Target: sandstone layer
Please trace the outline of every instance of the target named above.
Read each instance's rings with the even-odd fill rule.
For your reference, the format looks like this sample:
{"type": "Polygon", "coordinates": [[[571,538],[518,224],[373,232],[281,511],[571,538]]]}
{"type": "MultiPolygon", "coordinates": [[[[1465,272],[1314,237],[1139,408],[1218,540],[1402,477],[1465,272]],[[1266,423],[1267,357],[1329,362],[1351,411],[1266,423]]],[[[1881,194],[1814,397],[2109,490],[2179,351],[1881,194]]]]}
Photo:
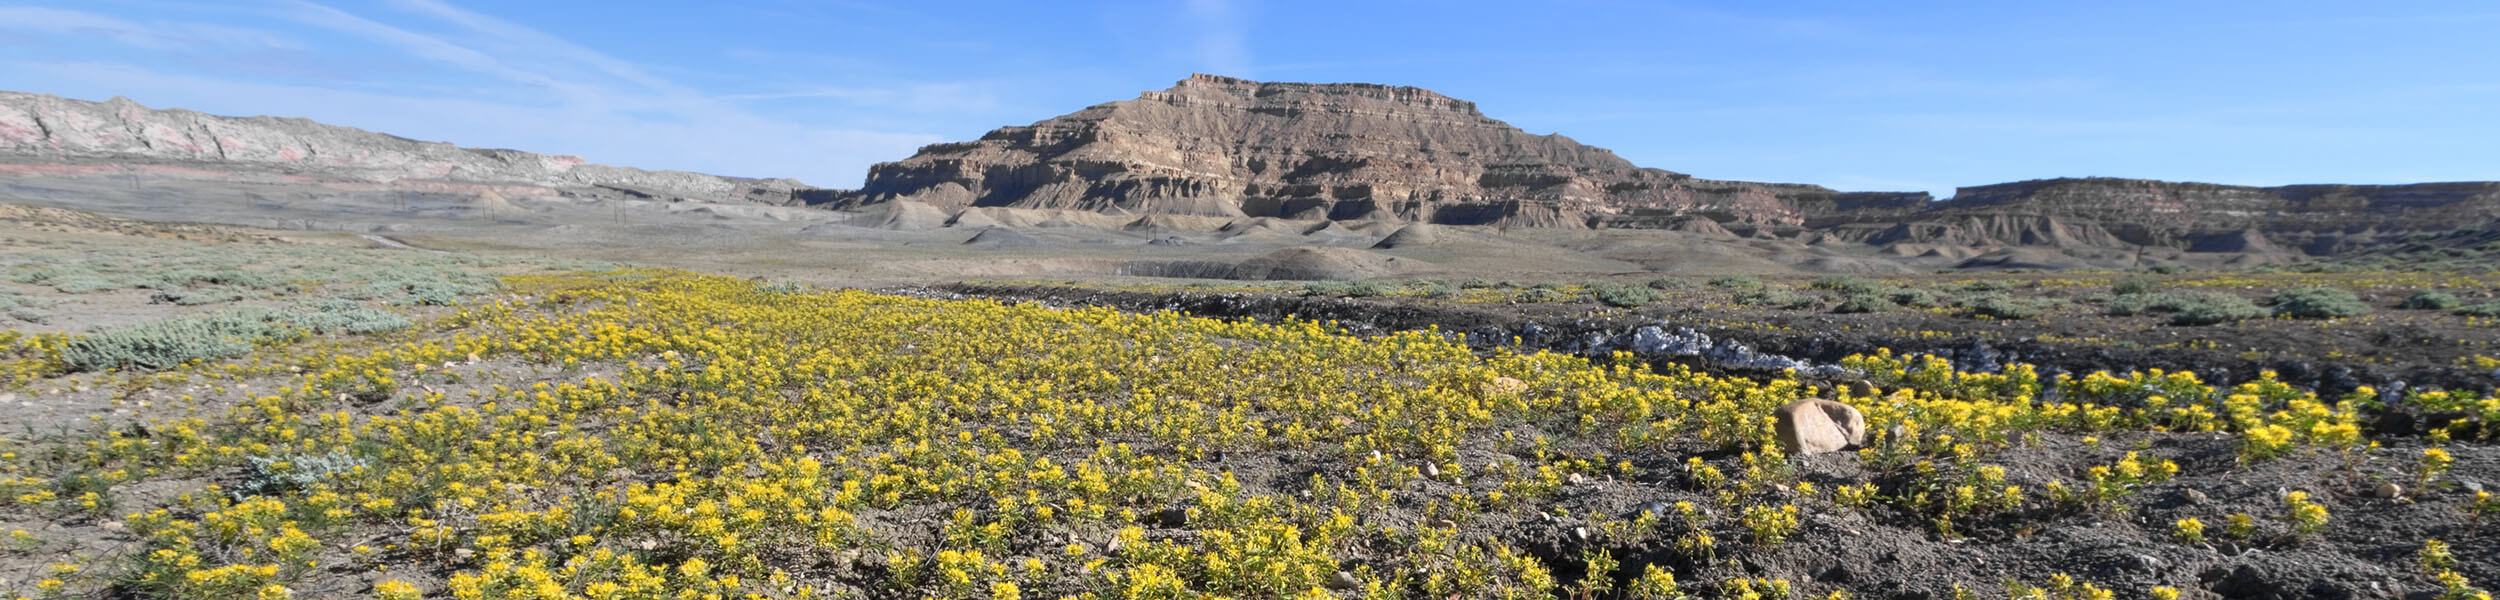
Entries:
{"type": "Polygon", "coordinates": [[[449,184],[483,184],[505,188],[538,188],[558,194],[633,197],[647,199],[798,204],[817,190],[790,179],[745,179],[679,171],[654,171],[590,163],[579,157],[508,150],[464,148],[447,143],[421,141],[296,118],[215,116],[183,109],[151,109],[125,98],[91,102],[40,94],[0,91],[0,162],[16,163],[21,169],[39,166],[59,168],[98,163],[167,163],[252,171],[235,175],[285,175],[393,185],[421,189],[449,184]]]}
{"type": "MultiPolygon", "coordinates": [[[[1761,225],[1803,225],[1813,211],[1831,212],[1876,203],[1818,186],[1717,181],[1634,165],[1605,149],[1588,146],[1559,135],[1534,135],[1480,113],[1474,104],[1422,89],[1369,84],[1268,83],[1200,74],[1167,88],[1024,126],[998,128],[976,141],[927,146],[912,158],[873,166],[861,190],[834,198],[837,209],[906,199],[946,208],[994,206],[1124,213],[1407,221],[1446,224],[1576,228],[1629,225],[1702,213],[1721,221],[1761,225]]],[[[1902,197],[1924,202],[1925,194],[1881,194],[1897,208],[1902,197]]]]}

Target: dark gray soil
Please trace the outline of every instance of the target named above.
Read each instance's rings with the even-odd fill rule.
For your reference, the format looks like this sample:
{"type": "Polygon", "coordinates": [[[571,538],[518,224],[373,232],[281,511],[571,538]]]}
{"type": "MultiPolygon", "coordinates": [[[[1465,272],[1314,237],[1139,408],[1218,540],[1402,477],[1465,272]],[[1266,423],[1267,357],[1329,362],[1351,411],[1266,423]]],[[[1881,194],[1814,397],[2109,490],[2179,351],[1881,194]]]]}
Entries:
{"type": "MultiPolygon", "coordinates": [[[[2021,508],[1958,524],[1959,538],[1939,534],[1926,515],[1882,502],[1856,512],[1779,488],[1740,498],[1739,505],[1793,502],[1804,510],[1800,532],[1781,545],[1753,545],[1730,511],[1684,473],[1683,461],[1697,456],[1733,476],[1743,468],[1739,459],[1715,448],[1678,443],[1630,456],[1638,475],[1594,478],[1564,488],[1543,512],[1486,512],[1459,526],[1464,535],[1493,538],[1540,556],[1566,581],[1586,576],[1584,556],[1601,549],[1620,561],[1619,580],[1652,563],[1671,568],[1689,592],[1717,595],[1707,584],[1735,577],[1787,578],[1804,598],[1845,590],[1860,598],[1949,598],[1956,583],[1987,597],[2004,597],[2003,581],[2042,585],[2059,572],[2135,599],[2157,586],[2175,587],[2191,598],[2435,598],[2442,590],[2414,561],[2427,539],[2450,543],[2462,573],[2485,588],[2500,580],[2500,545],[2488,542],[2500,515],[2475,516],[2467,510],[2476,490],[2500,482],[2500,447],[2468,440],[2444,444],[2457,460],[2451,472],[2422,487],[2413,470],[2428,441],[2386,423],[2407,416],[2398,411],[2378,415],[2382,447],[2352,458],[2316,448],[2254,464],[2241,461],[2233,435],[2119,432],[2090,442],[2082,434],[2046,433],[1980,461],[2007,469],[2007,481],[2029,494],[2021,508]],[[2050,480],[2076,486],[2092,467],[2111,465],[2131,450],[2173,461],[2182,468],[2176,478],[2135,488],[2112,506],[2081,508],[2047,501],[2050,480]],[[1708,528],[1720,542],[1715,556],[1693,557],[1675,551],[1674,541],[1687,526],[1671,515],[1652,530],[1619,536],[1578,534],[1610,516],[1622,517],[1687,501],[1713,512],[1708,528]],[[2284,493],[2305,490],[2332,515],[2324,532],[2297,536],[2286,523],[2284,493]],[[2171,535],[2172,523],[2192,516],[2207,525],[2207,540],[2188,544],[2171,535]],[[2227,536],[2223,525],[2234,512],[2255,517],[2255,535],[2227,536]],[[2404,491],[2392,499],[2377,494],[2381,483],[2397,483],[2404,491]]],[[[1469,334],[1471,343],[1586,353],[1610,351],[1634,328],[1689,317],[1670,308],[1606,312],[1589,305],[1459,305],[1410,299],[1340,299],[1278,294],[1156,294],[1044,286],[966,285],[946,286],[946,292],[1011,300],[1182,312],[1223,318],[1333,320],[1358,334],[1433,328],[1469,334]]],[[[1963,322],[1966,338],[1903,339],[1803,325],[1861,315],[1765,315],[1761,318],[1800,324],[1785,334],[1717,327],[1703,332],[1742,340],[1757,349],[1821,363],[1881,347],[1953,357],[1957,363],[2022,361],[2069,373],[2165,368],[2211,374],[2207,382],[2235,382],[2272,368],[2288,381],[2332,393],[2361,385],[2435,385],[2457,389],[2490,389],[2490,377],[2426,360],[2383,364],[2287,359],[2263,363],[2196,349],[2099,348],[2028,341],[2019,332],[2081,327],[2067,324],[1963,322]]],[[[1908,496],[1919,479],[1907,467],[1877,468],[1855,453],[1791,458],[1797,477],[1822,489],[1873,482],[1884,497],[1908,496]]],[[[1347,464],[1301,465],[1287,456],[1218,457],[1255,489],[1293,494],[1313,470],[1352,470],[1347,464]]],[[[1471,447],[1460,452],[1469,468],[1505,459],[1499,450],[1471,447]]],[[[1603,442],[1561,434],[1563,452],[1600,452],[1603,442]]],[[[1654,362],[1693,363],[1692,357],[1643,357],[1654,362]]],[[[2161,336],[2162,332],[2103,332],[2108,335],[2161,336]]],[[[1454,490],[1425,489],[1415,497],[1435,497],[1454,490]]],[[[1703,366],[1723,373],[1746,374],[1745,369],[1703,366]]]]}

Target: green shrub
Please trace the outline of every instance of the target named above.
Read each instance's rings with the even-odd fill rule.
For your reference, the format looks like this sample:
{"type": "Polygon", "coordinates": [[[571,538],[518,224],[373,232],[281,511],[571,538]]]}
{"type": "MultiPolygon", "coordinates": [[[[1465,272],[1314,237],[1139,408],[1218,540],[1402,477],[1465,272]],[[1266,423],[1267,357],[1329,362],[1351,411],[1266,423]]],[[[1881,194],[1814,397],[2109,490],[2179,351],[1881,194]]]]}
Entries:
{"type": "Polygon", "coordinates": [[[1398,292],[1398,286],[1383,281],[1373,280],[1362,280],[1349,283],[1344,290],[1344,294],[1349,297],[1369,297],[1390,295],[1398,292]]]}
{"type": "Polygon", "coordinates": [[[1410,287],[1418,294],[1430,298],[1445,298],[1457,295],[1460,291],[1459,287],[1448,282],[1437,280],[1426,280],[1410,283],[1410,287]]]}
{"type": "Polygon", "coordinates": [[[74,294],[86,294],[106,292],[131,287],[121,280],[92,274],[79,274],[45,279],[44,283],[61,293],[74,294]]]}
{"type": "Polygon", "coordinates": [[[1999,292],[2008,290],[2012,288],[2012,284],[1997,280],[1977,280],[1961,286],[1963,291],[1972,292],[1999,292]]]}
{"type": "Polygon", "coordinates": [[[2173,312],[2168,320],[2171,325],[2192,326],[2210,325],[2266,317],[2270,312],[2246,299],[2234,295],[2206,292],[2178,296],[2179,303],[2172,305],[2173,312]]]}
{"type": "Polygon", "coordinates": [[[1514,301],[1524,303],[1556,303],[1570,300],[1572,295],[1553,288],[1537,287],[1520,291],[1514,297],[1514,301]]]}
{"type": "Polygon", "coordinates": [[[37,298],[5,293],[0,293],[0,310],[19,308],[38,308],[49,306],[49,301],[37,298]]]}
{"type": "Polygon", "coordinates": [[[352,301],[341,299],[321,299],[296,303],[296,310],[282,317],[283,322],[317,334],[328,333],[369,334],[395,331],[411,327],[413,323],[396,313],[367,307],[352,301]]]}
{"type": "Polygon", "coordinates": [[[244,295],[239,292],[220,288],[196,289],[178,288],[169,290],[161,290],[152,295],[151,302],[176,304],[182,306],[194,306],[232,302],[242,300],[244,295]]]}
{"type": "Polygon", "coordinates": [[[2178,274],[2187,272],[2191,269],[2183,265],[2173,264],[2162,264],[2151,267],[2147,270],[2157,274],[2178,274]]]}
{"type": "Polygon", "coordinates": [[[2452,311],[2455,315],[2474,317],[2500,317],[2500,301],[2494,301],[2458,307],[2452,311]]]}
{"type": "Polygon", "coordinates": [[[2120,295],[2108,298],[2105,307],[2106,314],[2117,316],[2128,316],[2156,312],[2176,312],[2191,303],[2190,295],[2171,293],[2138,293],[2120,295]]]}
{"type": "Polygon", "coordinates": [[[367,460],[336,450],[324,455],[294,454],[275,457],[248,456],[238,487],[242,493],[274,496],[282,493],[307,489],[335,476],[351,473],[368,465],[367,460]]]}
{"type": "Polygon", "coordinates": [[[1862,313],[1885,312],[1899,309],[1899,305],[1884,297],[1871,293],[1860,293],[1847,295],[1842,302],[1832,310],[1836,313],[1862,313]]]}
{"type": "Polygon", "coordinates": [[[2044,303],[2036,300],[2015,299],[2001,294],[1990,293],[1980,295],[1964,301],[1972,315],[2007,320],[2024,320],[2039,317],[2045,310],[2044,303]]]}
{"type": "Polygon", "coordinates": [[[9,317],[23,322],[39,324],[47,321],[51,315],[48,311],[28,306],[20,306],[7,309],[6,313],[9,317]]]}
{"type": "Polygon", "coordinates": [[[1844,295],[1865,294],[1873,294],[1880,291],[1885,287],[1877,283],[1847,276],[1834,276],[1817,279],[1809,285],[1814,289],[1835,291],[1844,295]]]}
{"type": "Polygon", "coordinates": [[[1496,283],[1492,281],[1480,278],[1471,278],[1459,284],[1462,289],[1488,289],[1496,287],[1496,283]]]}
{"type": "Polygon", "coordinates": [[[1895,305],[1918,308],[1927,308],[1941,305],[1943,301],[1935,292],[1920,288],[1905,288],[1892,291],[1884,297],[1895,305]]]}
{"type": "Polygon", "coordinates": [[[1709,286],[1726,289],[1736,289],[1740,290],[1761,288],[1763,284],[1758,278],[1747,275],[1732,275],[1713,278],[1707,282],[1709,286]]]}
{"type": "Polygon", "coordinates": [[[1813,295],[1803,294],[1781,287],[1763,287],[1765,288],[1742,292],[1736,296],[1736,301],[1741,304],[1759,306],[1770,306],[1787,309],[1802,309],[1819,307],[1823,299],[1813,295]]]}
{"type": "Polygon", "coordinates": [[[337,298],[298,303],[286,311],[256,306],[231,308],[211,314],[176,318],[109,329],[71,339],[62,348],[62,359],[74,372],[122,368],[165,369],[193,360],[228,358],[248,353],[262,343],[288,341],[310,334],[332,333],[369,334],[409,328],[413,323],[398,315],[337,298]]]}
{"type": "Polygon", "coordinates": [[[2123,279],[2113,285],[2112,292],[2120,296],[2152,293],[2158,289],[2160,281],[2149,277],[2136,276],[2123,279]]]}
{"type": "Polygon", "coordinates": [[[225,358],[249,353],[261,341],[283,336],[288,329],[276,322],[280,313],[262,306],[228,310],[208,315],[162,320],[106,330],[72,339],[62,348],[62,361],[74,371],[89,371],[129,367],[152,369],[170,368],[191,360],[225,358]]]}
{"type": "Polygon", "coordinates": [[[1599,302],[1608,306],[1623,308],[1633,308],[1643,306],[1656,301],[1660,295],[1656,290],[1645,287],[1639,287],[1602,282],[1591,282],[1587,287],[1588,293],[1599,302]]]}
{"type": "Polygon", "coordinates": [[[1645,282],[1646,286],[1652,289],[1659,290],[1685,289],[1695,286],[1689,281],[1681,278],[1669,277],[1659,277],[1645,282]]]}
{"type": "Polygon", "coordinates": [[[2405,298],[2399,305],[2400,309],[2423,310],[2449,310],[2461,305],[2462,301],[2455,295],[2434,290],[2421,290],[2405,298]]]}
{"type": "Polygon", "coordinates": [[[2353,292],[2339,288],[2325,287],[2307,287],[2280,291],[2271,297],[2275,314],[2307,319],[2339,318],[2362,315],[2371,312],[2371,307],[2359,299],[2353,292]]]}

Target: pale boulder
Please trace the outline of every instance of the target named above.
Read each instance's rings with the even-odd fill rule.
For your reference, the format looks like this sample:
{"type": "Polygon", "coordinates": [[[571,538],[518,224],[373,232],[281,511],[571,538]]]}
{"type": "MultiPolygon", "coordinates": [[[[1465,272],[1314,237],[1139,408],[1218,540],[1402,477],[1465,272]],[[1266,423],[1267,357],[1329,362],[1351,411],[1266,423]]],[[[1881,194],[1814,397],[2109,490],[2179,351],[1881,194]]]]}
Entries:
{"type": "Polygon", "coordinates": [[[1527,387],[1523,381],[1514,378],[1503,376],[1481,385],[1481,391],[1484,396],[1493,397],[1517,395],[1526,391],[1527,387]]]}
{"type": "Polygon", "coordinates": [[[1785,451],[1791,455],[1805,455],[1839,451],[1849,446],[1865,443],[1866,427],[1863,415],[1856,409],[1846,404],[1824,399],[1803,399],[1780,407],[1775,413],[1775,432],[1785,451]]]}

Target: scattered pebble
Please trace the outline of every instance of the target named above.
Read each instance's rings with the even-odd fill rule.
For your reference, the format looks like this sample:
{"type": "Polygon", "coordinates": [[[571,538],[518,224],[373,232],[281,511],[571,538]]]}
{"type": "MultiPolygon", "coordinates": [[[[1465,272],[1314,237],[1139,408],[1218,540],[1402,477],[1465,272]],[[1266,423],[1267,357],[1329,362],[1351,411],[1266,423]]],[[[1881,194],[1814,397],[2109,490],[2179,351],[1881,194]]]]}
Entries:
{"type": "Polygon", "coordinates": [[[2376,489],[2376,495],[2381,498],[2395,498],[2403,495],[2403,488],[2397,484],[2391,482],[2380,484],[2376,489]]]}

